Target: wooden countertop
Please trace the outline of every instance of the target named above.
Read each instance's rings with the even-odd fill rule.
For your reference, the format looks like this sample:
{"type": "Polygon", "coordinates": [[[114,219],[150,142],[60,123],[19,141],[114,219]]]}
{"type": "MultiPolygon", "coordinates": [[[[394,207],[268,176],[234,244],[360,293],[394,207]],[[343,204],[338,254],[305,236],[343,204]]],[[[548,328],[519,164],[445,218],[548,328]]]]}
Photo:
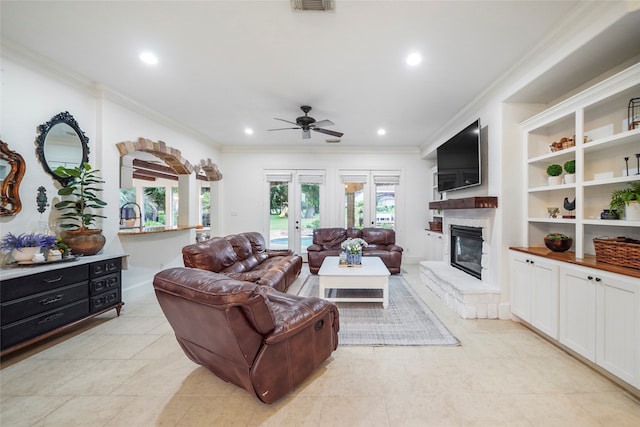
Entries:
{"type": "Polygon", "coordinates": [[[554,260],[568,263],[580,266],[587,267],[633,277],[640,279],[640,269],[628,268],[596,261],[595,255],[586,255],[581,259],[575,257],[575,252],[568,251],[566,252],[555,252],[551,251],[545,247],[510,247],[509,249],[554,260]]]}

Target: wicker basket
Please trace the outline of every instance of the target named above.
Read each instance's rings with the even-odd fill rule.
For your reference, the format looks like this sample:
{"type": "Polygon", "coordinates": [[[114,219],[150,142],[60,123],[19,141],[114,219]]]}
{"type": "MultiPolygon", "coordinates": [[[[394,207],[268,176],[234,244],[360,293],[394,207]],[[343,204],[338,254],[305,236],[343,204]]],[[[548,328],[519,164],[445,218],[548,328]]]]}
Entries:
{"type": "Polygon", "coordinates": [[[597,238],[593,240],[596,254],[596,261],[626,267],[640,269],[640,241],[623,237],[616,238],[597,238]]]}

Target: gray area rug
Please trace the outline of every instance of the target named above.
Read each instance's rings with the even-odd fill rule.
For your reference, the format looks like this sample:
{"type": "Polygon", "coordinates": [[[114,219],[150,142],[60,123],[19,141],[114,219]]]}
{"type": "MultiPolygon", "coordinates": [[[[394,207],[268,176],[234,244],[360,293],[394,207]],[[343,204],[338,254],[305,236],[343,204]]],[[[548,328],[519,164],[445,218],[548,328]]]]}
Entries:
{"type": "MultiPolygon", "coordinates": [[[[388,309],[383,309],[381,302],[336,302],[339,310],[340,320],[339,345],[401,346],[450,346],[460,345],[459,341],[450,332],[415,292],[402,276],[392,275],[389,279],[389,305],[388,309]]],[[[338,290],[332,289],[328,297],[339,297],[356,294],[361,297],[382,297],[381,290],[338,290]]],[[[318,296],[319,277],[311,274],[305,281],[298,294],[302,296],[318,296]]]]}

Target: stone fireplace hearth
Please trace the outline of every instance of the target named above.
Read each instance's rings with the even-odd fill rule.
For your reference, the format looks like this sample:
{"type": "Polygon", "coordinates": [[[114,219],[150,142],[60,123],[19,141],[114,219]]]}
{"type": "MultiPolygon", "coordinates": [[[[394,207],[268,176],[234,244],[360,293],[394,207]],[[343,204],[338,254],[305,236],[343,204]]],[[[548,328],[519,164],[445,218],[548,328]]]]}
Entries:
{"type": "Polygon", "coordinates": [[[420,263],[420,278],[444,303],[455,311],[460,317],[469,319],[480,318],[496,319],[500,317],[500,289],[493,284],[493,277],[495,272],[491,271],[492,265],[490,261],[493,222],[495,210],[484,207],[478,208],[469,208],[465,205],[462,209],[454,208],[446,210],[443,222],[443,231],[445,247],[442,261],[424,261],[420,263]],[[473,245],[476,249],[481,246],[481,254],[473,254],[480,260],[480,272],[466,272],[451,265],[451,229],[453,225],[481,231],[481,244],[473,245]]]}

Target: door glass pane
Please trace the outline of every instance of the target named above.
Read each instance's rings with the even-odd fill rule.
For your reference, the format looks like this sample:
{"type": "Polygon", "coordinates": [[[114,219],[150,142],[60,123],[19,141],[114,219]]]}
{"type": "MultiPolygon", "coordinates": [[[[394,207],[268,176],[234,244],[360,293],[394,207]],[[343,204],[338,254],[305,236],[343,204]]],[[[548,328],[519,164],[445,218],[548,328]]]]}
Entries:
{"type": "Polygon", "coordinates": [[[144,225],[147,229],[156,227],[160,228],[164,228],[166,223],[165,220],[165,203],[166,187],[143,187],[144,198],[143,202],[144,218],[144,225]]]}
{"type": "Polygon", "coordinates": [[[394,229],[395,223],[395,185],[391,184],[376,184],[376,212],[375,227],[382,228],[394,229]]]}
{"type": "Polygon", "coordinates": [[[171,220],[172,218],[171,225],[172,228],[177,228],[179,217],[178,219],[179,211],[179,194],[178,187],[172,187],[171,190],[171,220]]]}
{"type": "Polygon", "coordinates": [[[301,252],[306,252],[306,248],[312,244],[313,236],[313,230],[319,227],[320,221],[320,188],[319,184],[301,184],[300,211],[301,223],[300,244],[301,252]]]}
{"type": "Polygon", "coordinates": [[[344,185],[345,220],[346,227],[355,227],[362,228],[364,225],[364,183],[359,182],[353,183],[345,182],[344,185]]]}
{"type": "Polygon", "coordinates": [[[269,247],[273,249],[288,249],[288,182],[269,182],[270,188],[270,226],[269,247]]]}
{"type": "Polygon", "coordinates": [[[201,225],[206,228],[210,227],[211,221],[211,192],[209,187],[202,187],[201,190],[200,199],[201,225]]]}

